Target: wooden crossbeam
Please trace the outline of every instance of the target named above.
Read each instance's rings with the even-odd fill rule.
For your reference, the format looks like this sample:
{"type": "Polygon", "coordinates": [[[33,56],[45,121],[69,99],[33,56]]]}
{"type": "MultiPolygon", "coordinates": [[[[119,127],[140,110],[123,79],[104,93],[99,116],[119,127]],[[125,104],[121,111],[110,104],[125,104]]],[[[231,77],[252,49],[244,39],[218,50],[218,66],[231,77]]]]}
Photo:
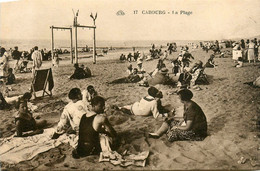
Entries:
{"type": "Polygon", "coordinates": [[[88,26],[80,25],[76,25],[76,27],[80,27],[89,28],[96,28],[96,26],[88,26]]]}
{"type": "Polygon", "coordinates": [[[52,26],[49,28],[58,29],[73,29],[70,27],[58,27],[52,26]]]}

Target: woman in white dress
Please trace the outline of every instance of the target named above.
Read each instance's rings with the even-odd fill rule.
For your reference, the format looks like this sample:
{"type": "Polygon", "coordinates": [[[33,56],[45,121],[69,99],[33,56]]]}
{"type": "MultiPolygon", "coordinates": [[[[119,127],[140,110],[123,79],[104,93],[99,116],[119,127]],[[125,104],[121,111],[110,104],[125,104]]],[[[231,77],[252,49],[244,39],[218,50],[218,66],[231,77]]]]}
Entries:
{"type": "Polygon", "coordinates": [[[249,42],[248,53],[248,60],[250,64],[253,59],[254,63],[256,62],[254,50],[255,45],[254,40],[251,40],[250,44],[249,42]]]}

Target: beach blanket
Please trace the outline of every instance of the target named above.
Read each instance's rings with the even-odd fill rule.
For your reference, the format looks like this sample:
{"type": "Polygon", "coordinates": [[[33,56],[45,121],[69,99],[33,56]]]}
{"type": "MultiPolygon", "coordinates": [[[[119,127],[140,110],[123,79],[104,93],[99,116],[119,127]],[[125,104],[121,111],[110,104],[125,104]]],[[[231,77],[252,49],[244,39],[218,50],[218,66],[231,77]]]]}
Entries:
{"type": "Polygon", "coordinates": [[[149,151],[145,151],[137,154],[125,155],[121,155],[115,151],[112,151],[110,147],[110,143],[111,139],[109,139],[109,137],[103,134],[100,134],[100,143],[102,151],[100,154],[99,162],[109,162],[114,165],[119,165],[123,167],[126,167],[131,165],[144,167],[146,163],[146,159],[147,159],[149,155],[149,151]]]}
{"type": "Polygon", "coordinates": [[[38,135],[27,137],[16,137],[12,136],[7,138],[1,138],[0,141],[0,160],[1,162],[5,162],[13,164],[32,159],[34,157],[38,154],[45,152],[60,145],[62,143],[68,143],[73,147],[75,148],[77,144],[78,137],[76,135],[72,134],[67,135],[65,134],[61,135],[58,139],[54,140],[50,139],[53,134],[55,130],[54,128],[48,128],[50,129],[45,129],[43,133],[38,135]]]}

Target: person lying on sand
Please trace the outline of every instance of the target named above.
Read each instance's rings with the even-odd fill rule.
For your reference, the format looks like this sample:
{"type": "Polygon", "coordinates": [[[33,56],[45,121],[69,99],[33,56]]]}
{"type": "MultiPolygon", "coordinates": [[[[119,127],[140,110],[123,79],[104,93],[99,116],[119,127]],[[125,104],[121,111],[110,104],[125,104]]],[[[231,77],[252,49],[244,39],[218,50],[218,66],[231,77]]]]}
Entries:
{"type": "Polygon", "coordinates": [[[95,96],[91,101],[92,109],[84,115],[82,117],[80,121],[79,130],[79,134],[78,145],[77,147],[72,153],[73,158],[78,158],[87,156],[92,155],[96,155],[100,153],[101,152],[101,148],[99,135],[100,133],[105,134],[110,137],[112,138],[111,145],[112,148],[116,141],[117,143],[117,133],[109,122],[106,116],[102,115],[103,113],[104,115],[105,103],[105,99],[99,96],[95,96]]]}
{"type": "Polygon", "coordinates": [[[60,120],[58,124],[55,132],[52,137],[52,139],[56,139],[66,131],[69,133],[77,133],[79,129],[79,125],[82,115],[86,113],[88,109],[84,102],[82,100],[82,96],[81,92],[79,88],[75,88],[71,89],[68,95],[68,96],[71,101],[65,106],[60,118],[60,120]],[[67,128],[69,127],[70,129],[67,128]]]}
{"type": "Polygon", "coordinates": [[[158,72],[153,76],[149,75],[144,77],[139,83],[140,86],[144,86],[146,87],[150,86],[154,86],[158,84],[169,85],[173,85],[176,83],[169,77],[168,73],[168,69],[165,67],[158,70],[158,72]]]}
{"type": "Polygon", "coordinates": [[[134,68],[132,74],[129,75],[129,76],[117,79],[112,81],[113,82],[108,82],[108,84],[113,84],[128,83],[136,83],[140,81],[140,79],[141,81],[143,77],[140,77],[143,75],[138,74],[138,72],[137,68],[134,68]]]}
{"type": "Polygon", "coordinates": [[[42,128],[47,125],[47,120],[37,121],[34,119],[32,114],[30,110],[29,112],[28,105],[28,103],[32,96],[31,93],[27,92],[22,96],[22,97],[18,99],[17,108],[18,106],[18,111],[15,117],[16,131],[16,136],[19,137],[33,135],[38,134],[43,132],[42,128]],[[33,130],[33,132],[32,133],[23,135],[23,132],[29,131],[33,130]]]}
{"type": "Polygon", "coordinates": [[[163,98],[162,92],[158,90],[158,89],[154,87],[150,87],[148,90],[148,96],[143,97],[140,101],[141,102],[136,102],[131,106],[130,110],[132,114],[140,116],[148,116],[153,115],[154,118],[167,116],[169,114],[165,113],[160,113],[160,111],[163,111],[162,108],[160,99],[163,98]]]}
{"type": "Polygon", "coordinates": [[[173,118],[171,119],[166,118],[161,127],[154,133],[149,133],[149,137],[154,138],[158,138],[165,134],[165,132],[169,142],[171,142],[181,140],[203,140],[207,135],[207,124],[206,117],[204,113],[198,104],[191,100],[193,96],[193,94],[190,90],[186,89],[182,89],[176,94],[178,94],[181,101],[184,105],[184,111],[183,118],[178,120],[173,118]]]}

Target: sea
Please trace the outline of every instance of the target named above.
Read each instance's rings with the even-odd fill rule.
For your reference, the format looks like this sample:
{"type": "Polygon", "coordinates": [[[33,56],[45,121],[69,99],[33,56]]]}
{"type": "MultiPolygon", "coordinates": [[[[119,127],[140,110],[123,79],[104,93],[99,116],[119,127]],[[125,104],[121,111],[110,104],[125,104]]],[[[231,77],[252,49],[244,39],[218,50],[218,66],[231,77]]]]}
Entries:
{"type": "MultiPolygon", "coordinates": [[[[179,46],[185,45],[189,43],[199,43],[199,41],[179,40],[133,40],[121,41],[123,40],[118,41],[100,40],[96,40],[96,45],[97,49],[106,48],[131,48],[136,47],[134,48],[143,47],[151,47],[152,44],[155,44],[156,48],[161,46],[166,47],[167,43],[171,43],[175,42],[179,46]]],[[[45,49],[49,50],[51,49],[51,40],[49,39],[0,39],[0,46],[5,48],[7,50],[11,48],[13,49],[16,46],[18,46],[20,51],[28,51],[34,47],[37,46],[41,49],[47,48],[45,49]]],[[[54,48],[60,49],[70,49],[70,40],[61,40],[56,39],[58,40],[54,40],[54,48]]],[[[92,46],[93,48],[93,41],[89,40],[78,40],[78,48],[82,48],[87,46],[91,48],[92,46]]],[[[73,46],[75,46],[75,42],[73,42],[73,46]]]]}

